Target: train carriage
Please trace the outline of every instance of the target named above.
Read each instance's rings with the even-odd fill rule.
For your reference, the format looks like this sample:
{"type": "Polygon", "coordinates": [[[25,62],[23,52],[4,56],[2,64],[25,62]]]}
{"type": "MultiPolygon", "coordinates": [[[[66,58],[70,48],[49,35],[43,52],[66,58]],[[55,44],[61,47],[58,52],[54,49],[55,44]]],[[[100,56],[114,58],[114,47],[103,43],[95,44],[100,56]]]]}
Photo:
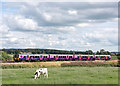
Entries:
{"type": "Polygon", "coordinates": [[[88,60],[95,60],[95,56],[93,55],[88,55],[88,60]]]}
{"type": "Polygon", "coordinates": [[[61,61],[68,60],[69,58],[69,56],[65,54],[58,54],[57,57],[58,55],[58,60],[61,61]]]}
{"type": "Polygon", "coordinates": [[[25,54],[19,54],[19,58],[16,58],[20,61],[28,61],[29,59],[29,55],[25,54]]]}
{"type": "Polygon", "coordinates": [[[88,60],[88,55],[81,55],[81,60],[88,60]]]}
{"type": "Polygon", "coordinates": [[[111,56],[109,55],[95,55],[95,59],[98,60],[110,60],[111,58],[111,56]]]}
{"type": "Polygon", "coordinates": [[[74,55],[75,60],[81,60],[81,55],[74,55]]]}
{"type": "Polygon", "coordinates": [[[29,61],[40,61],[40,55],[38,54],[33,54],[29,55],[29,61]]]}

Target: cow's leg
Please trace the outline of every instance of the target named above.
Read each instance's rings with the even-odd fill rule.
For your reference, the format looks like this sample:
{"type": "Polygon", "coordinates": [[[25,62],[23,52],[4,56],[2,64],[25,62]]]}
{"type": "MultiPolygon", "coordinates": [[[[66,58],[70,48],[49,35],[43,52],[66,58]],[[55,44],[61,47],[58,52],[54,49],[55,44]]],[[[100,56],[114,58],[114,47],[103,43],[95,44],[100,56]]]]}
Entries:
{"type": "Polygon", "coordinates": [[[48,73],[46,73],[46,78],[48,78],[48,73]]]}
{"type": "Polygon", "coordinates": [[[44,77],[48,78],[48,74],[46,74],[48,73],[44,74],[44,77]]]}
{"type": "Polygon", "coordinates": [[[40,79],[40,74],[38,76],[40,79]]]}
{"type": "Polygon", "coordinates": [[[36,74],[34,78],[37,79],[37,78],[36,74]]]}

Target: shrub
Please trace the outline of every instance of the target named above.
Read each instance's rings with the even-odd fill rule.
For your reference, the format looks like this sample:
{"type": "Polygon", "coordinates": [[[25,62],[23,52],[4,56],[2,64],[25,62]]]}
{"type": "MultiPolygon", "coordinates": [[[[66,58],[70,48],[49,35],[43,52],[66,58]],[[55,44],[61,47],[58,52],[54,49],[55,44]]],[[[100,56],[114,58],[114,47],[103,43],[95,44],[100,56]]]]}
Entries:
{"type": "Polygon", "coordinates": [[[2,52],[1,55],[2,59],[1,57],[0,60],[5,61],[12,60],[12,57],[5,52],[2,52]]]}

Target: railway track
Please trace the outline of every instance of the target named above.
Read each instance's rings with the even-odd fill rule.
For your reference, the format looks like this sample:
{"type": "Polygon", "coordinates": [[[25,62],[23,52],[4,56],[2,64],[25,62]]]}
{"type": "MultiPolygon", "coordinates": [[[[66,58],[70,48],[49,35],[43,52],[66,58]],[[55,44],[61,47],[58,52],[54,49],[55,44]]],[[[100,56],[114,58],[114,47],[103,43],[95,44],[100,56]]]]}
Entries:
{"type": "MultiPolygon", "coordinates": [[[[0,61],[0,63],[34,63],[32,62],[21,62],[9,61],[0,61]]],[[[46,62],[66,62],[64,61],[45,61],[46,62]]],[[[105,60],[94,60],[97,62],[98,61],[99,62],[103,62],[105,60]]],[[[120,61],[120,60],[108,60],[111,61],[120,61]]],[[[41,62],[45,62],[43,61],[41,61],[41,62]]],[[[67,62],[69,62],[68,60],[67,62]]],[[[79,59],[79,61],[80,61],[80,60],[79,59]]],[[[83,62],[83,61],[82,60],[82,62],[83,62]]]]}

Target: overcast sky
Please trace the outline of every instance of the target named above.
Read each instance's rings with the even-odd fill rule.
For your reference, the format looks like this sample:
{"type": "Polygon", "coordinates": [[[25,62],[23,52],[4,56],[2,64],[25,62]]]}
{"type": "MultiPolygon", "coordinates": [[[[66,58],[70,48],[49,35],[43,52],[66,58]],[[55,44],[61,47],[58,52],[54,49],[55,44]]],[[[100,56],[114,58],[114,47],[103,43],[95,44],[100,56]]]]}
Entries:
{"type": "Polygon", "coordinates": [[[84,51],[89,49],[95,51],[102,49],[108,50],[111,51],[118,51],[118,3],[116,2],[48,2],[38,2],[34,3],[28,2],[3,2],[2,5],[2,18],[0,18],[0,32],[2,32],[2,36],[1,41],[2,39],[2,44],[1,48],[42,48],[47,49],[45,48],[56,49],[75,50],[79,50],[84,51]]]}

